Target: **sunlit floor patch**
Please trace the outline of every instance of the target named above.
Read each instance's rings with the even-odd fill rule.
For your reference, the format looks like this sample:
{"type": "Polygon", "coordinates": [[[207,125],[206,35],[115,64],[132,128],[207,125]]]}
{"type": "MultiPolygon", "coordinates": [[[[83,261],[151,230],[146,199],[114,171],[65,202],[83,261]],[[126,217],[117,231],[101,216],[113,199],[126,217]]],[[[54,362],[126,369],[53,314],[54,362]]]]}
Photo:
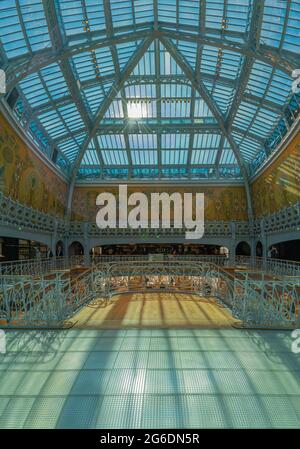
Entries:
{"type": "Polygon", "coordinates": [[[292,334],[286,331],[244,331],[236,329],[153,329],[91,330],[74,329],[59,331],[7,331],[7,354],[0,354],[0,428],[168,428],[172,427],[201,428],[291,427],[300,428],[300,372],[299,355],[291,352],[292,334]]]}
{"type": "Polygon", "coordinates": [[[137,328],[153,327],[156,328],[189,328],[197,327],[206,328],[226,328],[230,327],[237,322],[231,315],[229,311],[213,298],[202,298],[194,294],[172,293],[143,293],[123,294],[115,296],[109,301],[98,300],[87,306],[78,313],[72,320],[76,327],[85,328],[105,329],[106,328],[113,329],[128,328],[132,327],[137,328]]]}

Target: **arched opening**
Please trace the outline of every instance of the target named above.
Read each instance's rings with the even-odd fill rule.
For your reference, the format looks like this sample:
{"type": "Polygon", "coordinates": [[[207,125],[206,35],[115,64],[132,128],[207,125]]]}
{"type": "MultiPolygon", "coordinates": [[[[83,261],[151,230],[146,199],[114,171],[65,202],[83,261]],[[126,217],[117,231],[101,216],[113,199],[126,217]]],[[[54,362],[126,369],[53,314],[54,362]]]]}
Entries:
{"type": "Polygon", "coordinates": [[[261,242],[259,240],[256,245],[256,256],[258,257],[262,257],[263,255],[263,246],[261,242]]]}
{"type": "Polygon", "coordinates": [[[0,262],[19,260],[38,259],[45,258],[49,257],[50,253],[50,248],[45,244],[37,241],[8,237],[0,237],[0,262]]]}
{"type": "Polygon", "coordinates": [[[268,250],[268,257],[275,258],[277,258],[285,260],[289,260],[300,261],[300,239],[296,240],[281,242],[270,246],[268,250]]]}
{"type": "Polygon", "coordinates": [[[61,240],[57,242],[56,247],[55,254],[56,252],[56,257],[60,257],[64,256],[64,245],[62,241],[61,240]]]}
{"type": "Polygon", "coordinates": [[[84,255],[84,249],[81,243],[77,241],[74,241],[69,247],[69,256],[77,256],[84,255]]]}
{"type": "Polygon", "coordinates": [[[240,241],[236,247],[236,255],[239,256],[250,256],[251,254],[251,248],[249,244],[247,242],[243,241],[241,243],[240,241]]]}

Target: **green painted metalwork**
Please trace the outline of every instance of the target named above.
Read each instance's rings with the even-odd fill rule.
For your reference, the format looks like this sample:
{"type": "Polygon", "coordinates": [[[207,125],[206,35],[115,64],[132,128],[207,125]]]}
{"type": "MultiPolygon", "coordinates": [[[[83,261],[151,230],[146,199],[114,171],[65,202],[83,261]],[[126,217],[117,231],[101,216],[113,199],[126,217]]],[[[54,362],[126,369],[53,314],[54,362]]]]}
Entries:
{"type": "Polygon", "coordinates": [[[97,298],[108,300],[116,293],[141,291],[156,291],[162,288],[166,291],[179,291],[172,280],[176,277],[181,279],[180,290],[191,292],[207,298],[216,298],[226,304],[234,316],[243,322],[244,327],[281,328],[291,328],[300,327],[299,303],[300,299],[300,276],[277,277],[244,270],[233,275],[213,263],[190,259],[182,260],[175,258],[169,258],[165,260],[127,260],[94,264],[90,269],[73,278],[64,279],[62,273],[58,272],[50,278],[46,275],[36,278],[25,276],[22,281],[18,275],[15,282],[13,276],[2,276],[0,296],[0,319],[5,327],[62,327],[82,307],[97,298]]]}

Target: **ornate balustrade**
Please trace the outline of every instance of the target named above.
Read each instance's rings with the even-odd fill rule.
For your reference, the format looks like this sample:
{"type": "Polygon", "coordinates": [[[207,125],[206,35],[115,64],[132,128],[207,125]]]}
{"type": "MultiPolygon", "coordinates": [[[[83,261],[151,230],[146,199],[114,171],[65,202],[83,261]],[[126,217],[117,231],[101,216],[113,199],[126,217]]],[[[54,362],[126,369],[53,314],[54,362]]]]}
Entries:
{"type": "Polygon", "coordinates": [[[52,232],[56,231],[61,234],[64,234],[66,229],[65,222],[53,216],[31,208],[24,205],[5,196],[0,191],[0,224],[7,226],[11,225],[35,231],[48,232],[52,232]]]}
{"type": "Polygon", "coordinates": [[[254,222],[254,235],[269,234],[278,232],[282,232],[298,230],[300,231],[300,202],[299,202],[270,215],[264,217],[254,222]]]}
{"type": "Polygon", "coordinates": [[[45,259],[35,259],[6,262],[0,263],[0,280],[2,276],[37,276],[74,268],[81,266],[85,267],[108,263],[127,262],[127,263],[138,262],[163,261],[166,263],[173,261],[197,263],[212,263],[217,266],[222,267],[229,267],[242,268],[246,270],[275,275],[279,277],[286,276],[296,276],[300,277],[300,262],[268,258],[266,259],[256,257],[240,256],[236,256],[230,259],[223,255],[170,255],[159,254],[155,255],[110,256],[106,255],[85,257],[83,256],[60,257],[45,259]]]}
{"type": "Polygon", "coordinates": [[[284,277],[278,279],[259,276],[252,272],[236,273],[232,275],[213,263],[170,258],[162,261],[146,260],[104,262],[93,265],[92,268],[73,279],[65,279],[58,273],[51,279],[42,276],[38,280],[31,277],[14,283],[9,276],[3,276],[0,292],[0,324],[2,328],[39,327],[49,328],[65,326],[68,321],[80,308],[97,299],[109,301],[113,295],[127,292],[159,290],[193,292],[202,297],[219,299],[230,309],[234,317],[240,321],[244,327],[276,328],[294,328],[300,326],[299,304],[300,300],[300,279],[284,277]]]}
{"type": "MultiPolygon", "coordinates": [[[[64,220],[28,207],[7,197],[0,191],[0,225],[9,226],[11,225],[35,231],[51,233],[55,232],[59,235],[68,238],[106,238],[119,236],[122,237],[154,237],[161,235],[183,237],[186,229],[178,229],[174,228],[166,229],[99,229],[95,222],[73,221],[68,223],[64,220]]],[[[258,237],[262,235],[267,235],[278,232],[300,230],[300,202],[293,205],[273,214],[254,221],[252,225],[248,222],[227,222],[217,221],[205,223],[205,236],[214,237],[258,237]]]]}
{"type": "Polygon", "coordinates": [[[73,268],[80,266],[84,264],[84,260],[83,256],[73,256],[71,257],[61,257],[42,259],[37,259],[21,260],[8,262],[4,262],[0,263],[0,279],[4,276],[38,276],[51,273],[52,272],[56,272],[73,268]]]}

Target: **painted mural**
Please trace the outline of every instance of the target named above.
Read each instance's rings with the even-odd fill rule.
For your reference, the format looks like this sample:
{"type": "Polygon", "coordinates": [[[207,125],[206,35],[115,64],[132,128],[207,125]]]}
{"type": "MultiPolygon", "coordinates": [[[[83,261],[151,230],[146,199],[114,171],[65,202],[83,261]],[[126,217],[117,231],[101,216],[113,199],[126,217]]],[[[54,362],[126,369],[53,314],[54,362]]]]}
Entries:
{"type": "MultiPolygon", "coordinates": [[[[185,188],[181,186],[168,186],[164,185],[158,186],[139,186],[128,186],[128,195],[134,192],[141,191],[148,196],[148,202],[150,206],[150,194],[156,192],[167,192],[170,194],[174,192],[178,192],[182,194],[186,192],[196,193],[197,192],[205,194],[205,220],[210,221],[220,221],[218,220],[228,221],[232,220],[241,221],[247,220],[247,207],[245,190],[243,186],[219,187],[186,186],[185,188]]],[[[72,216],[74,220],[78,220],[95,221],[98,208],[96,205],[96,198],[99,193],[104,192],[109,192],[118,195],[118,186],[107,185],[99,187],[76,187],[74,191],[72,210],[72,216]]]]}
{"type": "Polygon", "coordinates": [[[0,114],[0,190],[6,195],[19,202],[38,210],[54,215],[63,216],[65,212],[67,189],[66,183],[62,180],[37,157],[32,152],[6,121],[0,114]]]}
{"type": "Polygon", "coordinates": [[[254,216],[259,217],[273,213],[281,209],[300,201],[300,132],[287,147],[281,155],[254,181],[252,186],[253,202],[254,216]]]}

